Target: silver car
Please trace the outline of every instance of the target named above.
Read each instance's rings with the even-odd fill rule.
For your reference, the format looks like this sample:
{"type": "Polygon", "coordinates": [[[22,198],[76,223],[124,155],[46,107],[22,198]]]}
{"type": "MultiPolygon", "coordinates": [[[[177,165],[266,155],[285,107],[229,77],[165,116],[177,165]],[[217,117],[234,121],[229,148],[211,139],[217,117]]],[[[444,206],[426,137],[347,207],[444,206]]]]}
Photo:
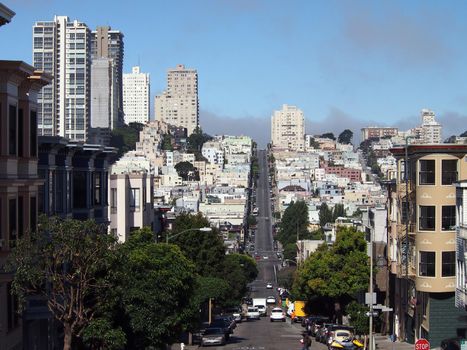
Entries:
{"type": "Polygon", "coordinates": [[[207,328],[202,336],[201,342],[201,346],[214,345],[225,345],[226,343],[226,339],[224,331],[222,328],[207,328]]]}

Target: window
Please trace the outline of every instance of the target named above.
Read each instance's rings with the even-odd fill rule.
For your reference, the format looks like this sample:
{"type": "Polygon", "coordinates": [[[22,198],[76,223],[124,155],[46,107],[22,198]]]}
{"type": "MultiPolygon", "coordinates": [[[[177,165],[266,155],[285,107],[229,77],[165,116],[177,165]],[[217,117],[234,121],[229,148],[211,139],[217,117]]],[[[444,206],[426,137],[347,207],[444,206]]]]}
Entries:
{"type": "Polygon", "coordinates": [[[87,180],[86,182],[87,175],[85,171],[73,171],[73,206],[76,208],[86,208],[87,204],[87,180]]]}
{"type": "Polygon", "coordinates": [[[10,105],[9,108],[9,128],[8,126],[9,134],[9,155],[11,155],[16,156],[17,152],[17,124],[16,113],[17,109],[15,105],[10,105]]]}
{"type": "Polygon", "coordinates": [[[23,236],[24,230],[24,201],[23,196],[19,196],[18,199],[18,215],[17,213],[18,219],[18,224],[17,237],[20,238],[23,236]]]}
{"type": "Polygon", "coordinates": [[[101,174],[102,173],[98,172],[94,174],[94,204],[96,205],[100,205],[102,201],[101,196],[101,174]]]}
{"type": "Polygon", "coordinates": [[[30,230],[31,232],[35,232],[37,228],[37,201],[36,197],[31,197],[30,200],[30,230]]]}
{"type": "Polygon", "coordinates": [[[420,251],[419,275],[420,276],[431,277],[435,277],[435,259],[436,253],[434,252],[424,252],[420,251]]]}
{"type": "Polygon", "coordinates": [[[455,276],[455,271],[456,255],[455,251],[450,251],[452,252],[442,252],[442,277],[448,277],[455,276]]]}
{"type": "Polygon", "coordinates": [[[430,231],[434,231],[435,229],[435,206],[419,206],[419,230],[430,231]]]}
{"type": "Polygon", "coordinates": [[[435,160],[420,160],[419,185],[434,185],[435,183],[435,160]]]}
{"type": "Polygon", "coordinates": [[[140,205],[140,189],[138,188],[130,188],[130,210],[137,211],[139,211],[140,205]]]}
{"type": "Polygon", "coordinates": [[[30,156],[32,157],[36,157],[37,155],[37,112],[35,111],[31,111],[30,114],[30,156]]]}
{"type": "Polygon", "coordinates": [[[455,183],[457,180],[457,160],[442,160],[442,185],[452,185],[454,181],[455,183]]]}
{"type": "Polygon", "coordinates": [[[17,216],[16,199],[10,199],[9,202],[9,206],[8,210],[9,216],[9,235],[10,247],[13,247],[16,239],[17,231],[17,216]]]}
{"type": "Polygon", "coordinates": [[[456,207],[454,206],[443,206],[442,209],[442,230],[445,231],[451,231],[455,230],[456,222],[456,207]]]}
{"type": "Polygon", "coordinates": [[[18,131],[18,145],[17,143],[18,151],[18,157],[23,157],[24,155],[24,146],[23,148],[24,137],[23,132],[24,134],[24,120],[23,109],[19,108],[21,109],[18,109],[18,127],[17,125],[18,131]]]}
{"type": "Polygon", "coordinates": [[[117,188],[111,188],[111,214],[116,214],[117,212],[117,188]]]}
{"type": "Polygon", "coordinates": [[[8,331],[10,331],[14,329],[19,325],[18,302],[17,297],[12,294],[12,284],[10,281],[7,285],[7,291],[6,295],[7,299],[7,327],[8,331]]]}

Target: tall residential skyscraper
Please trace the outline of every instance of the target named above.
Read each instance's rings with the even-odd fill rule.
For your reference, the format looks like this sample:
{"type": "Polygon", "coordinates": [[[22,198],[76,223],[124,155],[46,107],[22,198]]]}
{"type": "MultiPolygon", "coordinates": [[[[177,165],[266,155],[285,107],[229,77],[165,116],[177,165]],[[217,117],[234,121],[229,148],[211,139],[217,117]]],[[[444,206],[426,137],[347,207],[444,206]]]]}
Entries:
{"type": "Polygon", "coordinates": [[[437,144],[442,143],[442,126],[435,119],[435,114],[433,111],[426,109],[422,109],[421,114],[422,119],[422,123],[420,127],[421,129],[421,139],[424,144],[437,144]]]}
{"type": "Polygon", "coordinates": [[[66,16],[55,16],[53,21],[46,21],[36,22],[33,28],[33,64],[37,68],[53,75],[54,79],[53,83],[43,88],[38,97],[39,108],[38,121],[39,135],[56,135],[79,141],[86,141],[88,137],[90,105],[91,32],[85,24],[76,20],[72,21],[66,16]]]}
{"type": "Polygon", "coordinates": [[[99,27],[94,31],[92,31],[91,42],[91,54],[93,61],[97,59],[104,58],[112,59],[113,64],[115,67],[115,77],[116,85],[113,90],[116,92],[118,108],[117,112],[119,121],[123,122],[123,92],[122,88],[123,70],[124,46],[123,38],[124,38],[123,33],[117,30],[113,30],[108,26],[102,26],[104,27],[99,27]]]}
{"type": "Polygon", "coordinates": [[[123,74],[123,100],[124,120],[126,124],[133,122],[143,123],[144,124],[149,121],[150,97],[150,77],[149,73],[141,73],[139,65],[132,68],[132,73],[123,74]]]}
{"type": "Polygon", "coordinates": [[[304,145],[305,130],[304,123],[304,115],[302,111],[295,106],[289,106],[284,104],[279,112],[275,110],[271,118],[271,139],[273,147],[287,149],[295,151],[304,151],[304,145]]]}
{"type": "Polygon", "coordinates": [[[197,70],[187,68],[183,65],[179,64],[176,68],[168,70],[167,77],[167,88],[162,94],[155,97],[155,119],[172,125],[186,128],[188,136],[193,133],[199,124],[198,82],[198,77],[197,70]]]}

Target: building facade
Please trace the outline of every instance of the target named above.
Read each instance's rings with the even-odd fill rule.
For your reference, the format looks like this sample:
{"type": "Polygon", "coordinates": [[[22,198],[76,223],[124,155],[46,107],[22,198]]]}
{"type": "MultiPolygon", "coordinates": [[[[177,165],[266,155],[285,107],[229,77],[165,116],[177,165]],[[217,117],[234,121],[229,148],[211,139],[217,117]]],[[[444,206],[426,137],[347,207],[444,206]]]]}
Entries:
{"type": "Polygon", "coordinates": [[[149,121],[150,99],[150,77],[149,73],[143,73],[140,71],[140,67],[136,66],[132,68],[132,73],[123,74],[123,100],[124,122],[127,124],[135,122],[144,124],[149,121]]]}
{"type": "Polygon", "coordinates": [[[272,147],[279,148],[295,151],[304,151],[305,136],[304,115],[301,110],[294,106],[283,105],[281,110],[274,112],[271,118],[271,137],[272,147]]]}
{"type": "Polygon", "coordinates": [[[37,69],[42,70],[54,76],[53,83],[43,88],[38,97],[39,109],[38,121],[39,135],[65,137],[74,141],[86,141],[88,137],[90,116],[91,32],[85,24],[76,20],[71,21],[65,16],[55,16],[53,21],[37,21],[33,27],[33,64],[37,69]]]}
{"type": "Polygon", "coordinates": [[[108,145],[110,141],[110,132],[119,125],[118,91],[117,78],[115,66],[110,58],[94,58],[91,67],[91,113],[89,137],[89,143],[108,145]]]}
{"type": "Polygon", "coordinates": [[[167,89],[161,94],[155,97],[155,119],[168,123],[168,124],[185,128],[188,136],[192,134],[199,125],[198,81],[198,75],[197,70],[188,68],[180,64],[174,68],[167,71],[167,89]]]}
{"type": "Polygon", "coordinates": [[[465,335],[467,331],[466,313],[455,308],[456,270],[456,181],[467,179],[467,145],[443,144],[441,145],[412,145],[390,149],[397,161],[397,178],[395,183],[389,187],[389,211],[388,238],[390,266],[391,301],[394,312],[392,322],[393,332],[400,338],[411,342],[424,337],[433,344],[440,344],[442,339],[465,335]]]}
{"type": "Polygon", "coordinates": [[[426,109],[422,109],[421,114],[422,119],[422,123],[420,127],[421,131],[420,134],[421,142],[424,144],[437,144],[442,143],[442,126],[435,119],[435,114],[433,111],[426,109]]]}
{"type": "MultiPolygon", "coordinates": [[[[30,232],[36,230],[37,220],[39,187],[42,182],[38,177],[37,168],[38,157],[37,130],[37,120],[39,109],[37,102],[37,95],[41,88],[51,82],[52,77],[21,61],[0,61],[0,271],[2,270],[11,248],[15,246],[15,240],[30,232]]],[[[22,326],[29,321],[19,318],[17,301],[12,295],[12,274],[0,272],[0,349],[19,349],[23,348],[22,338],[23,334],[22,326]]]]}
{"type": "Polygon", "coordinates": [[[456,237],[456,283],[456,307],[457,307],[463,310],[467,310],[467,267],[466,263],[467,257],[467,179],[456,184],[456,214],[457,218],[456,237]]]}
{"type": "Polygon", "coordinates": [[[398,133],[398,128],[390,127],[383,127],[369,126],[371,127],[366,127],[361,129],[361,135],[362,141],[364,141],[368,139],[376,138],[391,137],[396,136],[398,133]]]}
{"type": "Polygon", "coordinates": [[[97,59],[104,58],[111,59],[114,67],[115,81],[115,85],[113,89],[115,92],[117,103],[117,115],[119,123],[123,123],[123,70],[124,48],[123,33],[108,26],[102,26],[93,31],[91,37],[91,55],[93,62],[97,59]]]}

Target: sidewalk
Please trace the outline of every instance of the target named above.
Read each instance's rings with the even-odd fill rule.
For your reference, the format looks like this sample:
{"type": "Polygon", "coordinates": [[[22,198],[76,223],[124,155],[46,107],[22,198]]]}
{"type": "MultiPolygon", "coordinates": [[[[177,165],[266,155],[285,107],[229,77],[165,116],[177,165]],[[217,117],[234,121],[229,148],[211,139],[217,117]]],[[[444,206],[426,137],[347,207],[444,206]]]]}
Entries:
{"type": "Polygon", "coordinates": [[[375,338],[376,350],[414,350],[414,344],[411,344],[404,342],[399,341],[393,342],[389,339],[389,336],[377,335],[375,335],[375,338]]]}

